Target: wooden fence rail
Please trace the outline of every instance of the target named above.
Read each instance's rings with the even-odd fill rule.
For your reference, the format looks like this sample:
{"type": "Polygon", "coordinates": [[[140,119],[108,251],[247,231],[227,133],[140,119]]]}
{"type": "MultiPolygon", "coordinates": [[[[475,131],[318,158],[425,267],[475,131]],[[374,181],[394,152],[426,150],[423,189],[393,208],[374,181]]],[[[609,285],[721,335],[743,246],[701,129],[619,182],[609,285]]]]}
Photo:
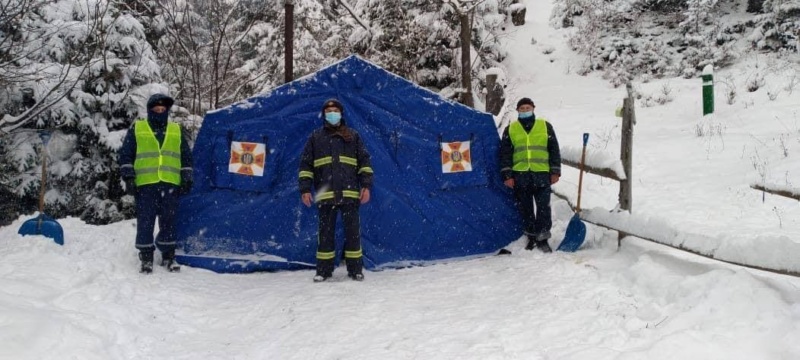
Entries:
{"type": "MultiPolygon", "coordinates": [[[[628,213],[632,213],[632,161],[633,127],[636,122],[632,88],[629,82],[627,86],[628,97],[624,99],[622,113],[622,134],[620,159],[627,179],[621,179],[614,170],[607,168],[598,168],[584,165],[584,171],[599,176],[616,180],[620,182],[619,200],[619,209],[628,213]]],[[[632,236],[699,256],[733,265],[790,276],[800,277],[800,272],[792,270],[776,269],[719,258],[684,246],[660,239],[633,228],[624,228],[613,221],[606,221],[607,216],[597,216],[597,211],[585,210],[580,212],[580,218],[585,222],[616,231],[618,235],[618,249],[621,244],[622,237],[632,236]]],[[[752,188],[773,194],[800,200],[800,194],[782,189],[772,189],[753,184],[752,188]]],[[[568,202],[571,208],[576,208],[565,194],[561,194],[554,189],[552,194],[568,202]]],[[[572,167],[579,168],[581,164],[570,159],[562,159],[562,164],[572,167]]]]}
{"type": "Polygon", "coordinates": [[[764,191],[768,193],[785,197],[797,200],[800,200],[800,194],[788,190],[782,189],[774,189],[760,185],[756,184],[751,184],[750,187],[756,190],[764,191]]]}

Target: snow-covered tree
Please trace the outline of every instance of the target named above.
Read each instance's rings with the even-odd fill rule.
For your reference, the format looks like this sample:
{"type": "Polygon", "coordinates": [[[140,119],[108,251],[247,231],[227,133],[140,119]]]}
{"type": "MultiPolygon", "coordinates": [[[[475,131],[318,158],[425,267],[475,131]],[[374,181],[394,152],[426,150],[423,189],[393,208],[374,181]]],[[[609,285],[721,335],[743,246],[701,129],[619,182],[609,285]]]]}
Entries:
{"type": "Polygon", "coordinates": [[[637,77],[656,77],[682,75],[688,77],[696,76],[701,68],[707,64],[722,66],[730,63],[734,58],[732,47],[735,41],[741,37],[741,23],[736,20],[724,22],[720,20],[727,10],[718,5],[717,0],[557,0],[551,15],[551,25],[558,27],[575,27],[576,31],[571,33],[569,42],[574,50],[586,55],[586,62],[579,73],[601,70],[606,78],[617,86],[637,77]]]}
{"type": "Polygon", "coordinates": [[[734,57],[731,48],[731,38],[721,33],[722,26],[714,22],[715,9],[718,4],[718,0],[687,0],[687,7],[682,14],[685,18],[677,25],[683,35],[684,44],[686,48],[682,55],[682,75],[686,77],[696,77],[704,66],[708,65],[723,66],[729,64],[734,57]]]}
{"type": "Polygon", "coordinates": [[[800,0],[764,0],[763,5],[763,14],[756,17],[755,21],[757,25],[751,34],[749,38],[755,48],[766,50],[778,51],[785,50],[796,53],[800,52],[800,0]]]}
{"type": "Polygon", "coordinates": [[[242,1],[208,0],[164,0],[156,20],[162,35],[157,45],[159,59],[164,63],[163,72],[165,80],[172,84],[176,100],[193,114],[201,114],[210,109],[215,109],[252,95],[255,89],[271,71],[258,65],[260,56],[269,57],[275,54],[261,53],[252,38],[255,34],[266,36],[274,34],[282,7],[276,6],[274,0],[246,0],[242,1]]]}
{"type": "Polygon", "coordinates": [[[45,198],[47,211],[56,216],[79,216],[88,222],[99,223],[119,220],[130,215],[130,209],[124,209],[116,169],[115,152],[132,121],[144,113],[144,102],[160,79],[159,68],[152,50],[146,40],[143,27],[136,19],[116,8],[114,2],[98,0],[60,0],[46,2],[20,16],[19,24],[25,28],[24,56],[14,62],[22,72],[39,71],[42,75],[6,88],[2,103],[3,109],[17,109],[20,113],[7,112],[3,120],[20,118],[43,101],[55,102],[38,112],[27,122],[6,121],[3,128],[5,132],[0,148],[3,163],[17,171],[3,180],[4,191],[13,195],[23,204],[35,203],[40,185],[39,174],[42,144],[35,132],[39,129],[46,129],[53,133],[47,149],[49,159],[47,191],[45,198]],[[54,100],[46,100],[54,93],[60,94],[54,100]]]}

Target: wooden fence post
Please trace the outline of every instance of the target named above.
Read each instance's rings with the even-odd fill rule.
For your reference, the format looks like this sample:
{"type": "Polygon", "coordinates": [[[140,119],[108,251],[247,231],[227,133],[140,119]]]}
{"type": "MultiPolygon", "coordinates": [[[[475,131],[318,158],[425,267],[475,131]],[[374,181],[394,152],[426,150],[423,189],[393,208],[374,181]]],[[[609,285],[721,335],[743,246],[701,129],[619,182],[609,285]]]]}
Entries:
{"type": "Polygon", "coordinates": [[[621,138],[621,162],[625,173],[626,179],[620,181],[619,199],[620,209],[632,212],[632,185],[633,181],[632,170],[633,129],[636,121],[635,117],[634,98],[631,84],[629,82],[626,86],[628,95],[624,100],[623,107],[622,127],[621,138]]]}
{"type": "Polygon", "coordinates": [[[505,98],[503,88],[497,82],[497,74],[491,74],[486,76],[487,91],[486,102],[486,112],[492,113],[494,115],[498,115],[500,112],[505,101],[505,98]]]}
{"type": "Polygon", "coordinates": [[[526,8],[523,4],[515,4],[511,6],[511,12],[512,24],[515,26],[521,26],[525,24],[526,8]]]}

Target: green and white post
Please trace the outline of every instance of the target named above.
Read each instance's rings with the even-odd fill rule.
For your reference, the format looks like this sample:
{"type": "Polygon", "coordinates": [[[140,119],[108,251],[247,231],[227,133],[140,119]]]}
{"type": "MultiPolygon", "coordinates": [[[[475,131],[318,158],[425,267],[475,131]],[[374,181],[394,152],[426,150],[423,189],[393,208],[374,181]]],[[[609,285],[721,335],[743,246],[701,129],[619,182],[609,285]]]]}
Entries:
{"type": "Polygon", "coordinates": [[[703,107],[703,116],[714,112],[714,99],[713,76],[713,66],[710,64],[704,67],[701,77],[702,79],[703,107]]]}

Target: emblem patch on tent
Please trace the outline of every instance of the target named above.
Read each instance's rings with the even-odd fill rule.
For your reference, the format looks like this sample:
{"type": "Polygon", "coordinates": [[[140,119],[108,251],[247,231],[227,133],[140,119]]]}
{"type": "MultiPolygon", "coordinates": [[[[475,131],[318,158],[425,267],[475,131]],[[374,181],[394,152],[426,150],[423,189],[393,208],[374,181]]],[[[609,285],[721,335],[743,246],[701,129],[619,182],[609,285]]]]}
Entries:
{"type": "Polygon", "coordinates": [[[231,155],[229,165],[229,172],[250,176],[263,176],[264,172],[266,153],[266,149],[265,144],[261,143],[240,142],[234,141],[231,144],[231,155]]]}
{"type": "Polygon", "coordinates": [[[441,143],[441,147],[442,173],[451,173],[467,171],[472,171],[470,148],[470,141],[459,142],[441,143]]]}

